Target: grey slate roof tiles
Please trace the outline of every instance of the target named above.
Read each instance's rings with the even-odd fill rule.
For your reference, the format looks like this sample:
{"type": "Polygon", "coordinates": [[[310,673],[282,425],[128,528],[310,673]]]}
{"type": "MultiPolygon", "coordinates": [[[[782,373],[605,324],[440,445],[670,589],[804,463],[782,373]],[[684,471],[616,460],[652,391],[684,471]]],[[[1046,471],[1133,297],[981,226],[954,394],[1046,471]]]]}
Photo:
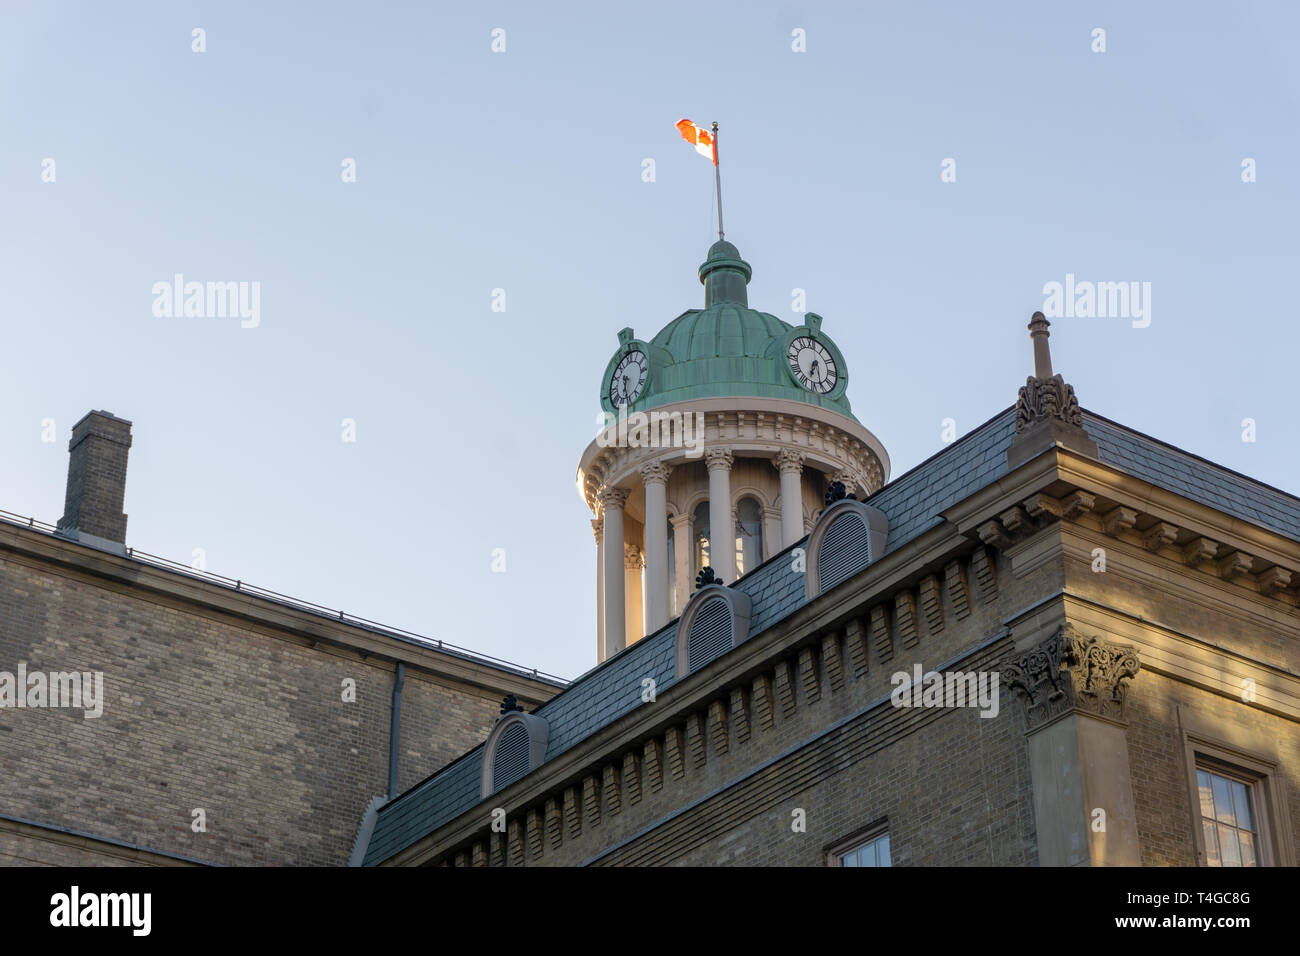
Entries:
{"type": "MultiPolygon", "coordinates": [[[[1102,462],[1206,505],[1300,541],[1300,500],[1088,412],[1084,412],[1085,427],[1097,444],[1102,462]]],[[[1009,408],[881,489],[869,501],[889,517],[888,554],[942,521],[939,513],[1007,473],[1006,452],[1015,435],[1015,410],[1009,408]]],[[[535,712],[548,721],[548,761],[583,741],[601,728],[641,705],[642,680],[653,677],[659,692],[674,683],[677,621],[673,622],[581,676],[535,712]]],[[[381,809],[365,859],[367,865],[378,863],[479,803],[482,744],[381,809]]],[[[751,634],[758,634],[795,611],[805,600],[804,574],[793,572],[788,548],[741,578],[734,585],[751,596],[753,607],[751,634]]]]}

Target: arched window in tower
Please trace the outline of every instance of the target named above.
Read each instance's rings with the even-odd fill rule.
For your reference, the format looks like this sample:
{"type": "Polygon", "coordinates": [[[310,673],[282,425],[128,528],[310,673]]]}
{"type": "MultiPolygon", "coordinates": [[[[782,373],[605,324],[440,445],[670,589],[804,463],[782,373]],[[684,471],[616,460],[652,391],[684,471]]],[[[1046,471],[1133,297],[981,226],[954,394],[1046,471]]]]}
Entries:
{"type": "Polygon", "coordinates": [[[737,576],[743,575],[757,566],[762,560],[762,508],[754,498],[747,497],[741,499],[737,506],[736,540],[735,538],[737,576]]]}
{"type": "Polygon", "coordinates": [[[694,511],[692,527],[693,558],[692,565],[692,576],[698,575],[702,568],[709,565],[709,542],[710,528],[709,505],[707,500],[700,503],[694,511]]]}

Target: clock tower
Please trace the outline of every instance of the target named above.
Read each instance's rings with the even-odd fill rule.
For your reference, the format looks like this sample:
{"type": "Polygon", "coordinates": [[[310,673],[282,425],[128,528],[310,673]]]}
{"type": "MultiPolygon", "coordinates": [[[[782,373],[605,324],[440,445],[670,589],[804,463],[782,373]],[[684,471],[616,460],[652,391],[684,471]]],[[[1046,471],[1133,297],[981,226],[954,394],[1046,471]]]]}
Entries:
{"type": "Polygon", "coordinates": [[[881,442],[854,417],[847,396],[849,367],[817,314],[808,313],[799,327],[748,306],[747,285],[753,271],[732,243],[714,242],[698,272],[705,291],[704,309],[689,309],[647,340],[624,328],[600,382],[600,399],[608,424],[581,455],[577,485],[592,512],[597,551],[597,661],[602,661],[669,623],[682,611],[704,566],[727,585],[805,537],[831,483],[838,480],[861,498],[876,492],[889,477],[889,459],[881,442]]]}

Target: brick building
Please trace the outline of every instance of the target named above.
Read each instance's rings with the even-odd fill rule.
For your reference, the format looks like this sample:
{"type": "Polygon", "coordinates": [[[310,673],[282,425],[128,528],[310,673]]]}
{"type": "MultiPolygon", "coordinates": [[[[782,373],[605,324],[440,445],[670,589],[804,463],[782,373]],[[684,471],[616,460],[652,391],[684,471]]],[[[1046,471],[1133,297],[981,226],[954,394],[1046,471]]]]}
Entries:
{"type": "Polygon", "coordinates": [[[582,454],[577,477],[596,539],[596,667],[570,683],[173,564],[127,548],[122,506],[131,423],[94,411],[73,429],[66,512],[57,526],[0,519],[0,863],[261,863],[403,865],[1295,865],[1300,818],[1300,500],[1084,410],[1051,364],[1046,319],[1030,320],[1034,371],[1011,406],[907,473],[892,479],[886,449],[851,412],[846,359],[812,313],[797,327],[747,305],[750,268],[733,245],[719,240],[700,268],[706,307],[686,311],[649,340],[623,329],[600,386],[609,426],[582,454]],[[103,672],[103,689],[82,707],[17,706],[18,667],[68,691],[68,673],[103,672]]]}
{"type": "Polygon", "coordinates": [[[144,555],[125,546],[127,518],[122,511],[132,424],[105,412],[90,412],[73,428],[65,514],[56,527],[0,515],[0,865],[345,864],[377,803],[414,783],[487,735],[507,693],[534,707],[554,694],[562,682],[515,666],[144,555]],[[85,677],[82,700],[26,707],[32,676],[14,686],[19,673],[48,675],[51,698],[55,684],[85,677]],[[99,692],[90,692],[95,672],[103,674],[99,692]]]}
{"type": "Polygon", "coordinates": [[[888,456],[847,406],[845,361],[812,314],[800,328],[747,307],[749,268],[732,245],[719,241],[700,270],[706,308],[686,312],[648,342],[624,329],[602,385],[602,402],[619,420],[584,453],[578,476],[597,533],[598,666],[539,707],[504,714],[480,744],[380,809],[363,858],[370,865],[1294,865],[1300,832],[1300,500],[1079,408],[1072,388],[1052,370],[1045,318],[1030,321],[1035,370],[1011,406],[911,471],[890,481],[888,456]],[[685,443],[647,441],[633,426],[678,411],[684,421],[702,413],[704,456],[685,443]]]}

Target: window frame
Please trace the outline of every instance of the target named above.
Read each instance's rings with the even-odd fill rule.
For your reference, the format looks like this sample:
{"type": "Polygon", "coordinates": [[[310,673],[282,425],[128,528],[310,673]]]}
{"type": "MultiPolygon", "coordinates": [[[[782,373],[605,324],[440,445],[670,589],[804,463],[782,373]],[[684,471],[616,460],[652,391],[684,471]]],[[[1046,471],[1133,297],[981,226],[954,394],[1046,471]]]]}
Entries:
{"type": "Polygon", "coordinates": [[[891,832],[886,822],[878,822],[826,848],[824,852],[827,867],[843,867],[843,857],[850,852],[856,852],[884,837],[890,837],[890,859],[889,868],[893,868],[893,845],[891,832]]]}
{"type": "Polygon", "coordinates": [[[1278,759],[1270,744],[1259,735],[1237,724],[1221,720],[1210,721],[1202,714],[1180,705],[1178,709],[1179,727],[1183,750],[1196,867],[1209,867],[1204,837],[1197,771],[1202,770],[1246,784],[1251,797],[1256,839],[1257,867],[1295,866],[1289,814],[1278,759]]]}

